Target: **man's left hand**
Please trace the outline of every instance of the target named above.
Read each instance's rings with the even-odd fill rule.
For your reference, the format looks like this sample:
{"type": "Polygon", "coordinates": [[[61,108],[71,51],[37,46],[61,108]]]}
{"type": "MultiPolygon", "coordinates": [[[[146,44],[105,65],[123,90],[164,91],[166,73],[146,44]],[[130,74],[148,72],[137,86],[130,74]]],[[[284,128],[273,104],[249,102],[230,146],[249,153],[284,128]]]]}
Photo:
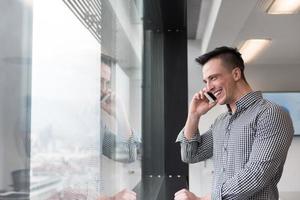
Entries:
{"type": "Polygon", "coordinates": [[[211,200],[211,195],[209,194],[203,197],[198,197],[193,193],[187,190],[187,189],[183,189],[175,193],[174,198],[174,200],[211,200]]]}

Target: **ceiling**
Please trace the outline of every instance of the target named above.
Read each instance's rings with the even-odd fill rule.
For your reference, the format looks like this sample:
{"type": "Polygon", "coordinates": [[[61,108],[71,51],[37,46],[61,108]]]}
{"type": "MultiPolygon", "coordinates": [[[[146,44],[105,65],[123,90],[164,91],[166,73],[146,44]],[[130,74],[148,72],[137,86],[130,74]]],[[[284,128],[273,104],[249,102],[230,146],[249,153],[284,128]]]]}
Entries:
{"type": "MultiPolygon", "coordinates": [[[[272,40],[271,45],[266,49],[254,60],[246,64],[246,75],[249,81],[256,88],[270,91],[287,90],[291,91],[295,90],[300,91],[300,82],[298,77],[300,74],[300,39],[299,35],[300,31],[300,14],[286,15],[268,15],[265,11],[272,2],[271,0],[201,0],[201,4],[198,8],[200,13],[192,17],[188,17],[188,25],[193,24],[197,24],[197,29],[192,29],[197,32],[187,34],[196,36],[190,39],[196,41],[201,49],[202,53],[213,49],[216,47],[225,45],[237,47],[244,41],[248,39],[261,39],[268,38],[272,40]]],[[[188,0],[188,5],[194,2],[188,0]]],[[[195,12],[193,9],[191,12],[195,12]]],[[[192,30],[188,28],[188,31],[192,30]]]]}

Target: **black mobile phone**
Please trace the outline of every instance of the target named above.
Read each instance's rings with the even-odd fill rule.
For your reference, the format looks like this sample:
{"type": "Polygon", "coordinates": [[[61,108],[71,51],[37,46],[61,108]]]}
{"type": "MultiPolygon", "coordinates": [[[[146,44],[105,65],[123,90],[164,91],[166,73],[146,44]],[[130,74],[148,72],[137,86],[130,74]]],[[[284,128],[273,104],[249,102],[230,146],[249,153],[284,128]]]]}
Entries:
{"type": "Polygon", "coordinates": [[[212,101],[216,101],[217,97],[216,99],[215,95],[210,92],[207,92],[207,94],[210,98],[212,101]]]}

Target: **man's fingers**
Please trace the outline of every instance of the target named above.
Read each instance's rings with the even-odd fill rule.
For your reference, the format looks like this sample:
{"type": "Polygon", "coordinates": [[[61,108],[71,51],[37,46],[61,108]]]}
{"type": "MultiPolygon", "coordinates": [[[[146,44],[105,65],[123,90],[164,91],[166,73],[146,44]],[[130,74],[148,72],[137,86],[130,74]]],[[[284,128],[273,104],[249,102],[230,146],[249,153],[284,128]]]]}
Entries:
{"type": "Polygon", "coordinates": [[[117,194],[114,198],[116,200],[136,200],[136,193],[132,191],[127,189],[123,189],[122,191],[117,194]]]}
{"type": "Polygon", "coordinates": [[[184,188],[180,190],[175,193],[175,196],[186,192],[188,190],[184,188]]]}
{"type": "Polygon", "coordinates": [[[183,200],[188,199],[188,194],[190,192],[186,189],[182,189],[180,190],[174,194],[174,200],[183,200]]]}
{"type": "Polygon", "coordinates": [[[205,96],[203,91],[201,89],[200,91],[194,94],[193,98],[197,100],[202,100],[206,99],[206,96],[205,96]]]}
{"type": "Polygon", "coordinates": [[[133,191],[127,189],[126,192],[130,193],[132,195],[136,196],[136,193],[133,191]]]}

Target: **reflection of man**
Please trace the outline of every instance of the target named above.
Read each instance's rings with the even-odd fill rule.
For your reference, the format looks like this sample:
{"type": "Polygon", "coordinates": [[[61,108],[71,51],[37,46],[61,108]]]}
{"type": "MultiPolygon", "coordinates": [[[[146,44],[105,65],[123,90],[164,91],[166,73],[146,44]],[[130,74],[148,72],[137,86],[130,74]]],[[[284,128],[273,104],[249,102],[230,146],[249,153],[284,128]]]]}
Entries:
{"type": "Polygon", "coordinates": [[[105,157],[101,159],[101,168],[103,189],[102,193],[110,194],[117,193],[111,197],[101,197],[100,200],[136,200],[136,193],[130,190],[120,188],[117,186],[120,182],[122,174],[120,171],[124,171],[128,174],[127,165],[120,165],[120,163],[133,163],[137,157],[137,150],[138,140],[134,135],[128,120],[127,114],[122,103],[112,89],[111,82],[112,73],[110,63],[105,60],[102,60],[101,69],[101,133],[102,153],[105,157]],[[112,189],[115,185],[117,188],[112,189]]]}
{"type": "Polygon", "coordinates": [[[114,160],[121,162],[127,163],[135,161],[137,156],[137,147],[138,139],[134,135],[129,123],[127,115],[124,109],[123,103],[115,94],[111,87],[111,68],[107,63],[102,63],[101,68],[101,134],[103,138],[102,145],[102,153],[107,157],[114,160]]]}
{"type": "Polygon", "coordinates": [[[185,189],[178,191],[175,195],[175,200],[197,200],[201,199],[226,200],[232,199],[274,200],[278,199],[278,192],[277,185],[281,177],[287,153],[293,137],[293,127],[291,119],[288,113],[279,106],[262,98],[262,94],[258,91],[254,92],[246,80],[244,74],[244,63],[239,52],[235,49],[226,47],[221,47],[200,57],[196,60],[202,65],[203,77],[206,87],[195,94],[193,97],[189,107],[188,116],[184,129],[178,136],[177,141],[181,142],[181,153],[183,161],[190,163],[198,162],[213,157],[214,165],[214,180],[212,194],[201,198],[197,197],[192,193],[185,189]],[[198,131],[198,126],[201,116],[205,115],[217,103],[223,105],[227,105],[228,111],[220,115],[211,126],[208,131],[200,135],[198,131]],[[216,97],[216,103],[210,103],[203,93],[212,92],[216,97]]]}
{"type": "Polygon", "coordinates": [[[110,114],[113,114],[111,110],[109,110],[113,108],[114,107],[110,105],[111,99],[113,99],[111,87],[111,67],[106,64],[107,63],[102,63],[101,66],[101,108],[110,114]]]}

